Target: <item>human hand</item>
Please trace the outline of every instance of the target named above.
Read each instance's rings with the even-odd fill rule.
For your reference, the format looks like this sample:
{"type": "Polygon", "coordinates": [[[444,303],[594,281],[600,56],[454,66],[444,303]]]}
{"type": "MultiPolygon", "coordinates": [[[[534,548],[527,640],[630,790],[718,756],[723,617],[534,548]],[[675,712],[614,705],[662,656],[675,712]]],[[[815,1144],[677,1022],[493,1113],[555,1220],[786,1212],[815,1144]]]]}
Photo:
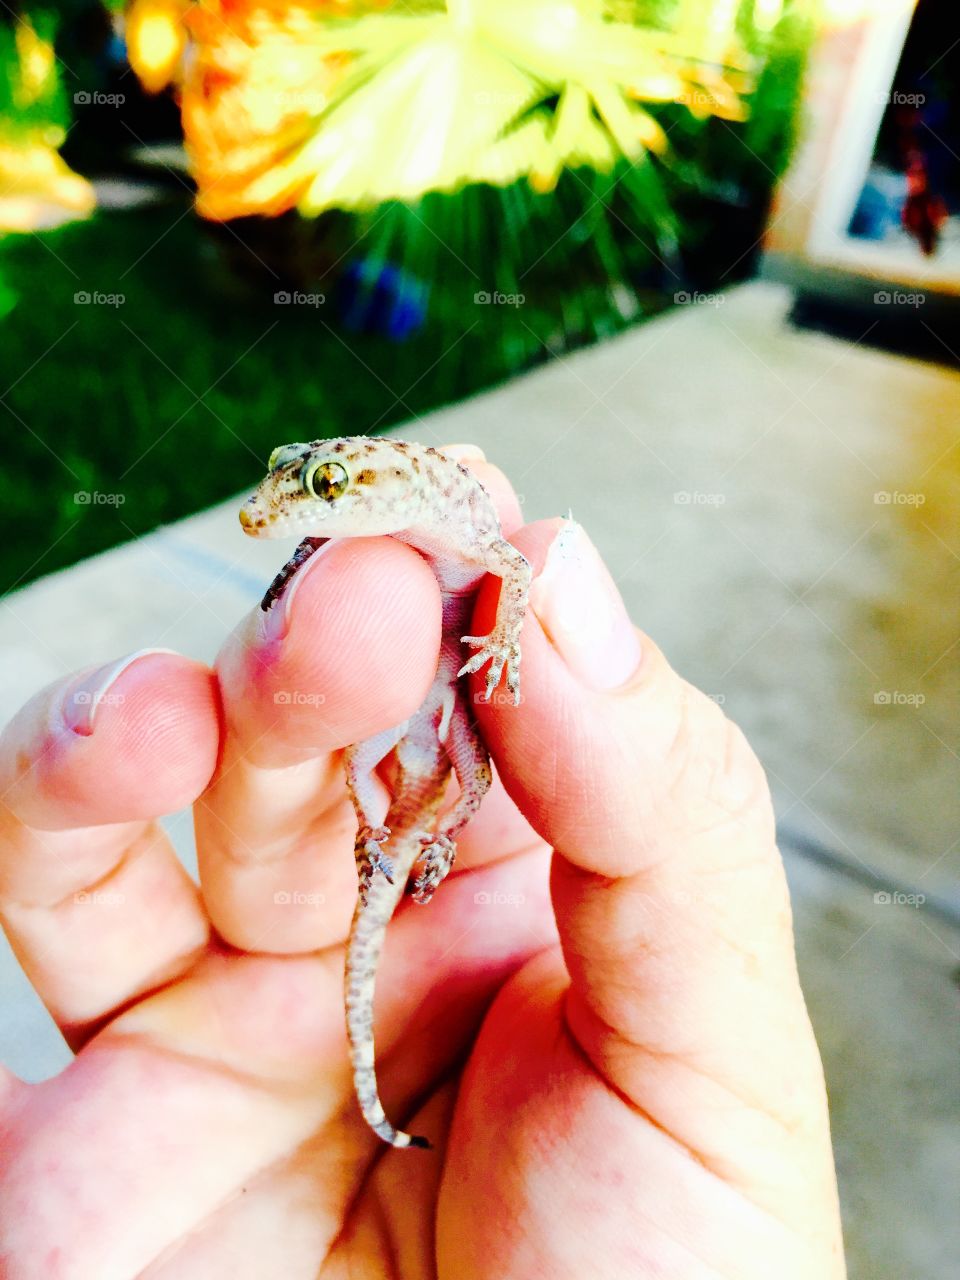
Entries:
{"type": "MultiPolygon", "coordinates": [[[[540,574],[523,638],[523,705],[476,703],[501,779],[460,841],[457,867],[427,909],[405,904],[391,927],[379,978],[377,1032],[381,1088],[388,1114],[434,1141],[435,1151],[391,1151],[366,1130],[351,1092],[342,1015],[343,948],[354,898],[353,815],[343,789],[338,750],[406,717],[431,683],[440,630],[440,598],[429,566],[409,548],[386,538],[341,542],[309,564],[264,632],[261,614],[249,615],[225,645],[215,673],[180,656],[152,652],[121,668],[49,687],[23,709],[0,741],[0,917],[22,965],[78,1055],[60,1076],[36,1086],[0,1079],[0,1269],[8,1280],[300,1276],[484,1277],[841,1280],[843,1267],[822,1073],[796,977],[789,906],[764,775],[741,734],[629,625],[611,583],[582,532],[554,520],[520,529],[517,504],[494,468],[472,464],[498,498],[509,535],[540,574]],[[194,802],[201,891],[184,874],[155,818],[194,802]]],[[[495,583],[479,598],[475,631],[492,622],[495,583]]]]}

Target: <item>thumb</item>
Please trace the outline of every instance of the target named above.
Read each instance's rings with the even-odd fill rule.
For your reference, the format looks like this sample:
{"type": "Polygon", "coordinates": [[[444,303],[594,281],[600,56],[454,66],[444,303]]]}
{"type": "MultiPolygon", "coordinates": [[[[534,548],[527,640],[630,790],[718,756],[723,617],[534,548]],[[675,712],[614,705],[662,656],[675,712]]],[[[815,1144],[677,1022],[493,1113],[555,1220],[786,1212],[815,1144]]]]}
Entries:
{"type": "Polygon", "coordinates": [[[713,701],[679,678],[653,643],[632,626],[613,580],[580,525],[554,521],[528,526],[512,538],[532,563],[536,576],[523,635],[522,706],[477,703],[477,711],[507,790],[531,823],[555,849],[551,891],[571,986],[565,1003],[568,1028],[596,1070],[625,1097],[722,1175],[769,1190],[771,1152],[798,1137],[810,1160],[794,1149],[776,1164],[782,1178],[804,1178],[808,1206],[811,1175],[830,1197],[833,1184],[821,1067],[797,980],[787,888],[775,842],[773,812],[763,771],[742,734],[713,701]]]}

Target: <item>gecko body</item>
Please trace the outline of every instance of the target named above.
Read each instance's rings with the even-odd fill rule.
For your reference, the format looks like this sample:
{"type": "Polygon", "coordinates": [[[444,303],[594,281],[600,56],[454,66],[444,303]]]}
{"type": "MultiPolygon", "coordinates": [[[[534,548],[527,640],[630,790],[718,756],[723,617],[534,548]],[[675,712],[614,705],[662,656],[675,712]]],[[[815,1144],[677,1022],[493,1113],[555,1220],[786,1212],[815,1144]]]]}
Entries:
{"type": "Polygon", "coordinates": [[[531,579],[528,561],[504,538],[492,499],[477,479],[457,461],[421,444],[359,436],[280,446],[270,457],[267,477],[241,509],[239,521],[248,535],[268,537],[299,535],[302,541],[264,596],[262,608],[272,608],[299,567],[330,538],[384,534],[408,543],[429,561],[442,592],[443,628],[436,676],[423,704],[407,721],[344,750],[347,786],[359,822],[355,846],[359,891],[348,942],[345,972],[346,1023],[355,1090],[365,1120],[380,1137],[395,1147],[430,1146],[426,1139],[397,1130],[385,1116],[377,1088],[373,1026],[373,1003],[377,968],[387,926],[409,883],[415,902],[426,904],[454,864],[456,836],[477,810],[491,782],[490,758],[474,722],[463,677],[489,663],[484,695],[488,700],[504,675],[515,702],[519,700],[520,633],[531,579]],[[484,638],[464,635],[476,590],[486,572],[503,580],[494,627],[484,638]],[[397,774],[386,817],[378,822],[377,768],[393,752],[397,774]],[[455,774],[461,791],[450,809],[441,811],[451,771],[455,774]],[[463,664],[461,644],[467,643],[477,651],[463,664]]]}

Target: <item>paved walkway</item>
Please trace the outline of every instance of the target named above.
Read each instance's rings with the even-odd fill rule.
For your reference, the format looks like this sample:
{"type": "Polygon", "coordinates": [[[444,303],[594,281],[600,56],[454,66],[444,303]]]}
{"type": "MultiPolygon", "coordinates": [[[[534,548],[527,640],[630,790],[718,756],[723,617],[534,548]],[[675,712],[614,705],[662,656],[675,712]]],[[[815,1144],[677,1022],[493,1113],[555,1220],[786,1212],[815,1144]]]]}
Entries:
{"type": "MultiPolygon", "coordinates": [[[[960,375],[789,328],[785,321],[789,297],[775,285],[753,284],[728,295],[721,306],[680,308],[639,329],[414,424],[402,433],[429,443],[473,439],[513,476],[529,519],[573,508],[606,555],[636,618],[686,676],[723,702],[764,758],[774,787],[795,906],[801,972],[829,1080],[852,1280],[943,1280],[960,1256],[955,1180],[960,1124],[956,989],[960,960],[958,692],[960,685],[960,375]],[[920,908],[897,904],[896,893],[926,895],[920,908]]],[[[244,540],[231,502],[8,596],[0,611],[0,717],[5,718],[33,689],[69,669],[144,645],[166,645],[207,660],[277,568],[280,547],[244,540]]],[[[7,959],[0,958],[0,1055],[23,1075],[40,1078],[66,1061],[66,1050],[7,959]]],[[[190,827],[181,814],[170,824],[189,864],[190,827]]]]}

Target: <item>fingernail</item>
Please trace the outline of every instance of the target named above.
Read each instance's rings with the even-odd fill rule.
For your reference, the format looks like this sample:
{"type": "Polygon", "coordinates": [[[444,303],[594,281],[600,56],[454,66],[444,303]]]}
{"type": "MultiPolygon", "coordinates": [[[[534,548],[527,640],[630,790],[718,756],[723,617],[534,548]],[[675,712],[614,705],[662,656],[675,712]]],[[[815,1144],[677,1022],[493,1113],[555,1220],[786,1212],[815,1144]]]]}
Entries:
{"type": "Polygon", "coordinates": [[[292,616],[292,607],[295,596],[306,576],[311,573],[333,546],[337,545],[337,540],[332,539],[311,554],[295,572],[284,588],[278,600],[274,601],[266,611],[260,610],[257,616],[257,627],[260,639],[266,643],[279,641],[287,634],[292,616]]]}
{"type": "Polygon", "coordinates": [[[457,461],[471,461],[486,462],[486,457],[482,449],[471,443],[456,443],[440,446],[439,452],[457,461]]]}
{"type": "Polygon", "coordinates": [[[124,696],[111,690],[121,674],[135,662],[146,656],[156,654],[176,654],[174,650],[156,647],[140,649],[114,662],[100,667],[82,676],[65,690],[62,702],[62,719],[70,730],[80,736],[88,736],[93,733],[95,718],[99,707],[105,703],[111,705],[122,703],[124,696]]]}
{"type": "Polygon", "coordinates": [[[614,581],[582,526],[568,519],[549,548],[543,570],[531,585],[530,602],[549,639],[574,675],[594,690],[607,690],[620,686],[635,672],[642,655],[639,640],[614,581]]]}

